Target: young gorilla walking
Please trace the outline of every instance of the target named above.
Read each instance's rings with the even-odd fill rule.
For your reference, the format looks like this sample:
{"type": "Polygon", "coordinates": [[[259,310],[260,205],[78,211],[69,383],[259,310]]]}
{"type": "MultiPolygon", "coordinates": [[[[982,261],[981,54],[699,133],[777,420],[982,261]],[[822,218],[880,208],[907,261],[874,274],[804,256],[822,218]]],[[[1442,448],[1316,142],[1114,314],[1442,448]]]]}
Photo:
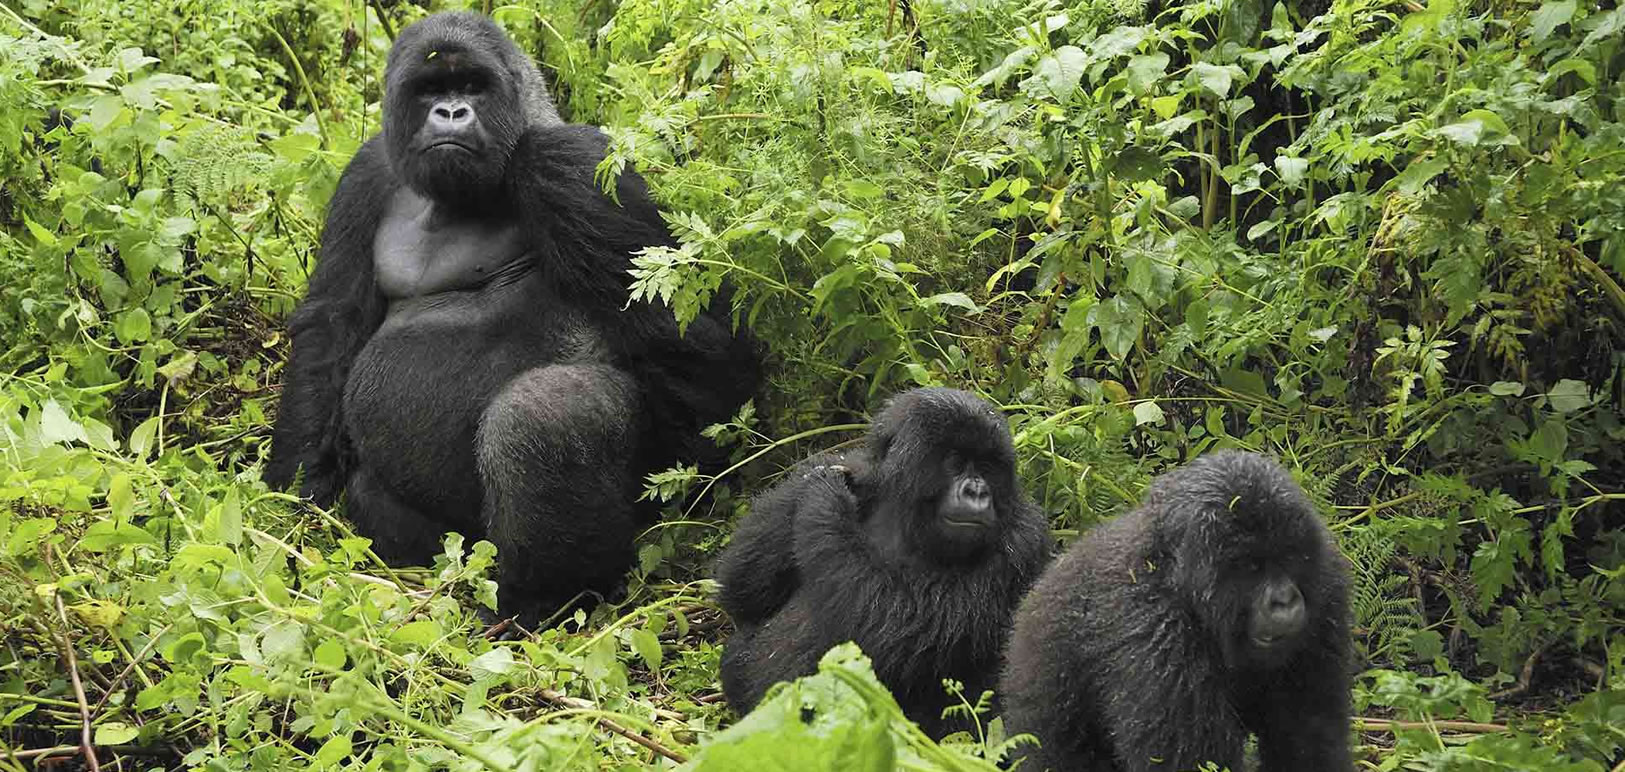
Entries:
{"type": "Polygon", "coordinates": [[[364,144],[341,177],[322,238],[320,265],[290,323],[293,349],[265,480],[287,486],[303,471],[302,493],[325,505],[347,489],[347,514],[390,561],[427,563],[447,529],[491,540],[500,548],[502,612],[534,619],[585,591],[608,592],[621,582],[638,524],[633,503],[643,474],[700,453],[698,430],[725,417],[755,389],[757,368],[748,337],[732,335],[725,312],[702,315],[680,336],[669,309],[626,301],[631,252],[672,242],[642,180],[629,170],[619,176],[615,203],[593,181],[607,140],[593,127],[562,124],[534,65],[492,21],[472,13],[442,13],[403,29],[388,58],[382,133],[364,144]]]}
{"type": "Polygon", "coordinates": [[[1045,573],[1018,611],[1000,691],[1009,731],[1035,734],[1042,743],[1021,768],[1056,771],[1127,772],[1192,770],[1206,760],[1241,771],[1247,734],[1257,733],[1264,772],[1348,772],[1352,767],[1349,745],[1349,584],[1346,563],[1301,490],[1279,464],[1254,454],[1223,450],[1205,456],[1156,480],[1141,507],[1087,533],[1045,573]]]}
{"type": "Polygon", "coordinates": [[[785,481],[758,498],[718,563],[723,605],[738,629],[727,643],[721,663],[724,693],[741,714],[752,709],[771,685],[815,672],[818,659],[832,646],[852,639],[871,658],[877,677],[891,689],[908,716],[934,735],[951,727],[939,717],[950,700],[941,683],[945,677],[961,680],[972,703],[995,681],[1001,648],[1013,609],[1044,566],[1050,547],[1046,520],[1019,487],[1008,425],[993,407],[965,391],[917,388],[894,399],[874,423],[863,449],[846,455],[820,454],[800,463],[785,481]]]}

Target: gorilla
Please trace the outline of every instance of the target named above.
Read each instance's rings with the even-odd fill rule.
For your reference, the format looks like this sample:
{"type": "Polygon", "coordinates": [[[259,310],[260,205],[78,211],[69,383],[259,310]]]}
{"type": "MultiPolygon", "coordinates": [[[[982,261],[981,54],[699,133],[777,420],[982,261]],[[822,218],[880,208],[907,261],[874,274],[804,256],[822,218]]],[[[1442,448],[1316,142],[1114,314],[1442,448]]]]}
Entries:
{"type": "Polygon", "coordinates": [[[501,611],[530,617],[580,597],[614,591],[629,564],[635,530],[648,513],[634,506],[643,474],[707,452],[697,436],[704,425],[726,419],[759,382],[753,340],[733,331],[725,311],[707,311],[681,334],[669,310],[627,300],[631,252],[673,242],[641,178],[630,170],[619,175],[614,201],[594,181],[608,141],[596,128],[561,123],[535,66],[493,22],[473,13],[441,13],[403,29],[387,58],[382,133],[363,144],[341,177],[322,236],[320,262],[291,321],[292,353],[264,480],[280,488],[302,478],[301,493],[325,506],[347,491],[346,512],[387,561],[427,564],[446,529],[491,540],[499,547],[501,611]]]}
{"type": "Polygon", "coordinates": [[[1142,506],[1087,533],[1046,571],[1017,613],[1000,690],[1008,731],[1036,734],[1043,747],[1030,752],[1023,770],[1189,771],[1208,760],[1240,772],[1247,734],[1257,734],[1263,771],[1269,772],[1350,771],[1349,580],[1346,562],[1299,487],[1279,464],[1255,454],[1221,450],[1155,480],[1142,506]]]}
{"type": "Polygon", "coordinates": [[[823,453],[804,460],[783,482],[758,498],[718,562],[721,604],[737,626],[720,660],[724,693],[741,714],[750,711],[773,684],[816,672],[818,659],[832,646],[851,639],[871,658],[877,677],[891,689],[908,716],[935,736],[960,725],[940,718],[944,707],[958,703],[944,692],[943,678],[960,679],[972,704],[995,680],[1004,637],[1014,608],[1050,557],[1047,521],[1019,487],[1009,426],[991,405],[962,390],[916,389],[895,397],[879,416],[861,449],[845,455],[823,453]]]}

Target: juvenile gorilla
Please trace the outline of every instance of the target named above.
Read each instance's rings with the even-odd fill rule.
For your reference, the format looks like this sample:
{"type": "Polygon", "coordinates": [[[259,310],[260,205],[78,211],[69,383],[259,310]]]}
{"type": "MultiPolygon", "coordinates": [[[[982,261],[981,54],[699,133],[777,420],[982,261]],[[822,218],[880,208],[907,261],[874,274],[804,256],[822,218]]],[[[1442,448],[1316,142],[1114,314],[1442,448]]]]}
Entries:
{"type": "Polygon", "coordinates": [[[383,132],[365,143],[345,170],[329,210],[318,267],[290,323],[293,349],[265,480],[284,487],[303,469],[302,493],[325,505],[347,489],[347,512],[387,560],[427,563],[447,529],[493,541],[500,549],[502,611],[527,615],[551,610],[583,591],[613,591],[629,561],[637,520],[633,502],[642,474],[698,452],[697,433],[705,424],[725,418],[756,387],[756,365],[747,336],[732,334],[724,313],[701,316],[681,336],[668,310],[626,301],[630,252],[672,242],[642,180],[630,170],[619,175],[616,204],[593,181],[607,141],[595,128],[561,123],[535,67],[493,22],[472,13],[444,13],[404,29],[388,56],[383,132]]]}
{"type": "Polygon", "coordinates": [[[818,659],[833,645],[852,639],[871,658],[877,676],[891,689],[908,716],[934,735],[953,727],[940,717],[950,700],[941,683],[945,677],[961,680],[972,703],[995,681],[1002,645],[1013,610],[1049,557],[1046,519],[1019,488],[1009,427],[993,407],[964,391],[919,388],[896,397],[880,415],[861,450],[846,455],[820,454],[801,463],[783,483],[759,497],[721,558],[716,576],[722,584],[722,604],[737,626],[721,660],[723,688],[730,702],[743,714],[755,706],[770,685],[815,672],[818,659]]]}
{"type": "Polygon", "coordinates": [[[1300,489],[1277,463],[1254,454],[1226,451],[1207,455],[1155,481],[1141,507],[1089,532],[1047,571],[1018,610],[1001,688],[1009,731],[1034,733],[1042,743],[1021,768],[1094,771],[1191,770],[1207,760],[1241,771],[1247,734],[1257,733],[1264,772],[1346,772],[1353,768],[1349,747],[1349,610],[1347,565],[1300,489]]]}

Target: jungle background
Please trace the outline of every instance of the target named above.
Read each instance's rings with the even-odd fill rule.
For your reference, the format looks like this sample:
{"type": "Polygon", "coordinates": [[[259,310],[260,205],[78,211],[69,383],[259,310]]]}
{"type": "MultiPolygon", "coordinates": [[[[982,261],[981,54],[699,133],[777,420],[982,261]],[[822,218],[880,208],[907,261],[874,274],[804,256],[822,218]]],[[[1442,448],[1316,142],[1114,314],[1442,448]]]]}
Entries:
{"type": "Polygon", "coordinates": [[[666,516],[642,535],[626,597],[526,638],[491,640],[475,609],[493,599],[491,545],[450,537],[435,566],[390,571],[341,520],[259,482],[287,354],[285,321],[313,266],[324,206],[348,157],[379,125],[382,59],[403,24],[456,3],[346,0],[0,0],[0,769],[396,770],[757,769],[992,769],[1014,740],[977,695],[963,695],[981,730],[932,744],[909,725],[854,651],[837,649],[820,672],[741,722],[720,698],[716,662],[729,625],[708,595],[708,567],[753,494],[802,454],[855,438],[884,396],[920,383],[971,388],[1008,413],[1026,485],[1064,540],[1132,506],[1152,475],[1216,446],[1276,454],[1305,484],[1354,566],[1359,762],[1364,769],[1621,771],[1625,757],[1625,10],[1586,0],[539,0],[483,5],[540,62],[567,119],[603,125],[614,141],[604,172],[629,163],[646,175],[682,246],[639,256],[633,290],[690,319],[724,281],[769,353],[770,380],[756,401],[710,432],[736,462],[715,477],[677,468],[649,480],[666,516]]]}

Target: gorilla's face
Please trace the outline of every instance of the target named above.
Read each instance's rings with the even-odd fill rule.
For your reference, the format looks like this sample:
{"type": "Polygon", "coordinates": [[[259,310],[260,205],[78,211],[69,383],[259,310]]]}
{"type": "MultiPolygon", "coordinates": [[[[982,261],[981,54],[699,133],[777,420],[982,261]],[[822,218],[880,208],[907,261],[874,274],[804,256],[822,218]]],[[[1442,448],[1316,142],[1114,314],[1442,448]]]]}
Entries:
{"type": "Polygon", "coordinates": [[[892,531],[879,537],[904,543],[905,549],[937,563],[955,563],[977,559],[1002,540],[1017,510],[1019,494],[1015,477],[1014,454],[1007,424],[989,405],[966,393],[944,389],[920,389],[897,398],[879,418],[871,453],[877,473],[870,485],[891,522],[871,525],[892,531]]]}
{"type": "Polygon", "coordinates": [[[420,30],[411,27],[393,49],[386,77],[385,134],[391,162],[411,188],[443,204],[477,206],[488,202],[500,185],[513,150],[526,125],[521,79],[506,59],[513,44],[498,32],[470,22],[420,30]],[[494,33],[500,40],[486,40],[494,33]]]}
{"type": "Polygon", "coordinates": [[[1318,593],[1315,577],[1322,550],[1315,531],[1293,526],[1315,516],[1306,510],[1291,518],[1269,517],[1249,520],[1246,514],[1218,509],[1187,531],[1178,553],[1179,579],[1191,604],[1219,638],[1226,662],[1235,669],[1271,669],[1287,663],[1309,637],[1309,623],[1317,614],[1318,593]]]}

